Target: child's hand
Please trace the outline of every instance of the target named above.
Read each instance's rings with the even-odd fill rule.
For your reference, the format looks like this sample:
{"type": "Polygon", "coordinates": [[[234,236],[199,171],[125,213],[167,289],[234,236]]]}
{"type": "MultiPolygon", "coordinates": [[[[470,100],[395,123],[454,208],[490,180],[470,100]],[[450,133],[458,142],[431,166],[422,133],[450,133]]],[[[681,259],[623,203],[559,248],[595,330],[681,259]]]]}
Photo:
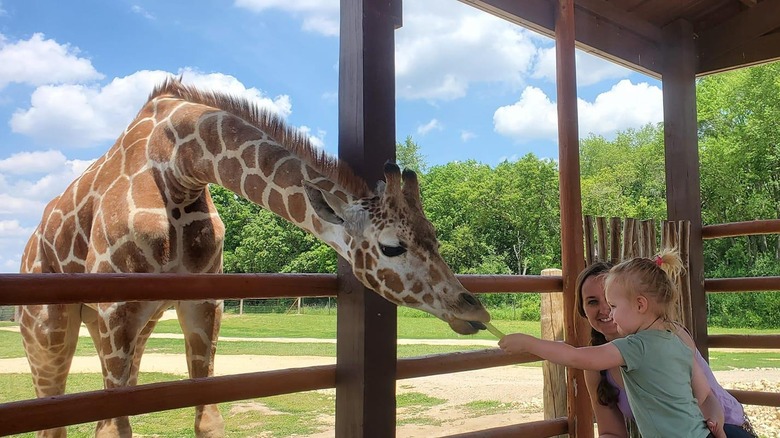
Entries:
{"type": "Polygon", "coordinates": [[[499,347],[508,353],[513,353],[511,354],[527,352],[528,341],[534,337],[520,333],[516,333],[514,334],[506,335],[498,343],[499,347]]]}
{"type": "Polygon", "coordinates": [[[712,434],[717,438],[726,438],[726,435],[722,425],[712,420],[708,419],[706,423],[707,423],[707,426],[712,434]]]}

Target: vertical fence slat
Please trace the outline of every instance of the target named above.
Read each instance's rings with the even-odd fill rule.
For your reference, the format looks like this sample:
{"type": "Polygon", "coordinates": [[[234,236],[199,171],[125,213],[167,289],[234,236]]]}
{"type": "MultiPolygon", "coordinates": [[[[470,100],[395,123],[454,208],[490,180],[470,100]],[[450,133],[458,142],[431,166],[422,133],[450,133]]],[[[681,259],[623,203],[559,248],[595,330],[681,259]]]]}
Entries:
{"type": "Polygon", "coordinates": [[[585,240],[585,249],[586,267],[594,263],[595,257],[594,251],[593,220],[593,216],[584,216],[583,225],[583,232],[585,240]]]}
{"type": "Polygon", "coordinates": [[[598,256],[597,260],[602,261],[607,261],[609,260],[607,234],[607,223],[605,217],[596,217],[597,224],[598,246],[598,256]]]}

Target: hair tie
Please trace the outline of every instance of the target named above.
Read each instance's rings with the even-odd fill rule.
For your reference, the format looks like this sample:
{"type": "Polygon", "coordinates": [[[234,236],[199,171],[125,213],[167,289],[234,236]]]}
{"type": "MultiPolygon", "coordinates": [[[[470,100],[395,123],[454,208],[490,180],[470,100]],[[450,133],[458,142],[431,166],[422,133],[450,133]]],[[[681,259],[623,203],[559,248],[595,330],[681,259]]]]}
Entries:
{"type": "Polygon", "coordinates": [[[654,259],[655,263],[658,267],[661,267],[663,263],[663,260],[661,256],[660,255],[656,255],[654,259]]]}

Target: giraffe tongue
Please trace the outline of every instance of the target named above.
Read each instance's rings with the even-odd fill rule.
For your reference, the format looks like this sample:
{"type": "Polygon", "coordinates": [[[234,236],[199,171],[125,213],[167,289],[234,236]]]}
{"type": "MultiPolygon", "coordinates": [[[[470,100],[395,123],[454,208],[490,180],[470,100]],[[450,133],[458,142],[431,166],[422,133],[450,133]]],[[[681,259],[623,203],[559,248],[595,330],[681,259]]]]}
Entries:
{"type": "Polygon", "coordinates": [[[471,326],[478,330],[484,330],[488,328],[481,322],[477,321],[467,321],[471,326]]]}

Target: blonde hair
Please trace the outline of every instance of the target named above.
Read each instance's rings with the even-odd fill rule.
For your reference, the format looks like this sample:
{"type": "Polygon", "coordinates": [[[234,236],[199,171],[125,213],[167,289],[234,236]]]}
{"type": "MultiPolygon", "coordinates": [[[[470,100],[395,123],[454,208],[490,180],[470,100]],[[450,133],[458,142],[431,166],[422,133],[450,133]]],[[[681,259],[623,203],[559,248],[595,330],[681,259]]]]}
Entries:
{"type": "Polygon", "coordinates": [[[668,248],[651,258],[639,257],[625,261],[613,267],[607,274],[605,285],[607,289],[614,281],[631,282],[631,287],[627,288],[634,296],[641,295],[653,300],[661,306],[661,318],[670,323],[680,322],[681,311],[680,306],[680,293],[678,285],[685,268],[681,258],[676,248],[668,248]]]}

